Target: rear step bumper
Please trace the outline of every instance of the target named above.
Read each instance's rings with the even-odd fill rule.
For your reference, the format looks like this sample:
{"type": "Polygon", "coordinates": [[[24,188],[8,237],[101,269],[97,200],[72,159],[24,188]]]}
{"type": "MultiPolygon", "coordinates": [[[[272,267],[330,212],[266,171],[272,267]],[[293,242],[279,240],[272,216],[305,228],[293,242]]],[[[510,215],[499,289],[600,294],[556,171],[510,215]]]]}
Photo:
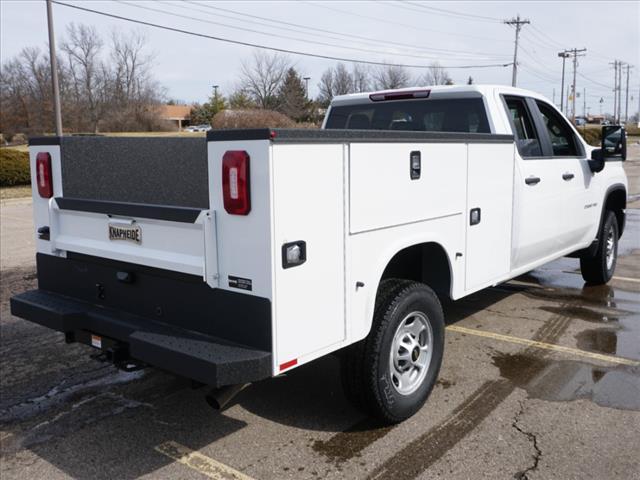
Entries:
{"type": "Polygon", "coordinates": [[[99,335],[118,342],[126,349],[129,358],[215,387],[243,383],[248,383],[270,377],[272,372],[272,353],[253,348],[235,345],[210,336],[189,331],[116,310],[104,308],[44,290],[33,290],[11,297],[11,314],[64,333],[71,339],[86,338],[88,333],[99,335]]]}

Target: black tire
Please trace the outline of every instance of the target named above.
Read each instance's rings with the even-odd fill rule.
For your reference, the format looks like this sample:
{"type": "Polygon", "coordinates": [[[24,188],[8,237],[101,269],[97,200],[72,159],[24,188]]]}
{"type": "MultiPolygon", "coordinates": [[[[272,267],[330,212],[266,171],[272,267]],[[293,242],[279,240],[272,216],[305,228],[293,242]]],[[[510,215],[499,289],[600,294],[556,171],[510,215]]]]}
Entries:
{"type": "Polygon", "coordinates": [[[389,279],[382,282],[379,289],[371,331],[365,339],[347,348],[341,359],[343,384],[346,395],[356,407],[386,423],[398,423],[412,416],[423,406],[435,384],[442,360],[444,348],[444,317],[440,303],[434,292],[427,286],[417,282],[395,279],[389,279]],[[409,314],[417,313],[423,321],[427,321],[431,332],[430,347],[431,357],[420,382],[416,385],[415,390],[405,394],[400,392],[395,384],[391,364],[392,347],[396,333],[409,314]]]}
{"type": "Polygon", "coordinates": [[[617,259],[618,239],[619,239],[617,219],[613,211],[606,211],[604,220],[602,224],[601,229],[598,233],[598,247],[594,256],[584,256],[580,258],[580,266],[583,279],[589,284],[596,285],[606,284],[614,275],[617,259]],[[610,251],[613,257],[610,263],[608,260],[608,254],[610,251]]]}

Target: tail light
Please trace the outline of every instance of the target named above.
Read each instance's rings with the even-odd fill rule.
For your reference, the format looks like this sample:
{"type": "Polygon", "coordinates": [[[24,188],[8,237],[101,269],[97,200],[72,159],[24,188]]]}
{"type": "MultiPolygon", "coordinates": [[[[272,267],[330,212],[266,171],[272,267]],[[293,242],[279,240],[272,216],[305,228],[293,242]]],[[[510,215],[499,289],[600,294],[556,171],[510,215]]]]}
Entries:
{"type": "Polygon", "coordinates": [[[45,152],[39,152],[36,157],[36,176],[38,191],[39,195],[43,198],[51,198],[53,195],[53,186],[51,162],[51,157],[49,153],[45,152]]]}
{"type": "Polygon", "coordinates": [[[226,151],[223,157],[222,168],[222,180],[224,207],[227,213],[238,215],[246,215],[251,211],[250,192],[250,157],[246,151],[226,151]]]}

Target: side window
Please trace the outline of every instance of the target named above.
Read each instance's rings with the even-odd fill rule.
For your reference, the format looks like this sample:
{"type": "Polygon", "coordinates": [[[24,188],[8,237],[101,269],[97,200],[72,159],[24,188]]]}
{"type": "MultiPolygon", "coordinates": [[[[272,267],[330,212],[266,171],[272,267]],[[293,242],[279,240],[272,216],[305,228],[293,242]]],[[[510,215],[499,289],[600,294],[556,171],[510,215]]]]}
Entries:
{"type": "Polygon", "coordinates": [[[571,128],[567,123],[554,109],[544,102],[536,101],[537,105],[547,129],[548,134],[552,145],[553,156],[579,156],[580,153],[574,133],[571,128]]]}
{"type": "Polygon", "coordinates": [[[505,100],[510,118],[513,128],[519,153],[523,157],[532,157],[541,156],[542,152],[539,139],[535,129],[524,98],[514,97],[507,97],[505,100]]]}

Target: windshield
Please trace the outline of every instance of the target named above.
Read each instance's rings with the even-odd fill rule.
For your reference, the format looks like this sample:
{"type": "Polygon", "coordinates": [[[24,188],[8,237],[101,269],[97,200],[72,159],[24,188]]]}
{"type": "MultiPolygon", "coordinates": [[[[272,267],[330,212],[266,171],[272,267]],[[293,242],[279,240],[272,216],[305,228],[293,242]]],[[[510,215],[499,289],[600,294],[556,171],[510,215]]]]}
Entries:
{"type": "Polygon", "coordinates": [[[392,101],[354,105],[335,106],[331,108],[325,129],[397,130],[442,132],[491,133],[484,105],[482,98],[459,98],[457,99],[436,99],[392,101]]]}

